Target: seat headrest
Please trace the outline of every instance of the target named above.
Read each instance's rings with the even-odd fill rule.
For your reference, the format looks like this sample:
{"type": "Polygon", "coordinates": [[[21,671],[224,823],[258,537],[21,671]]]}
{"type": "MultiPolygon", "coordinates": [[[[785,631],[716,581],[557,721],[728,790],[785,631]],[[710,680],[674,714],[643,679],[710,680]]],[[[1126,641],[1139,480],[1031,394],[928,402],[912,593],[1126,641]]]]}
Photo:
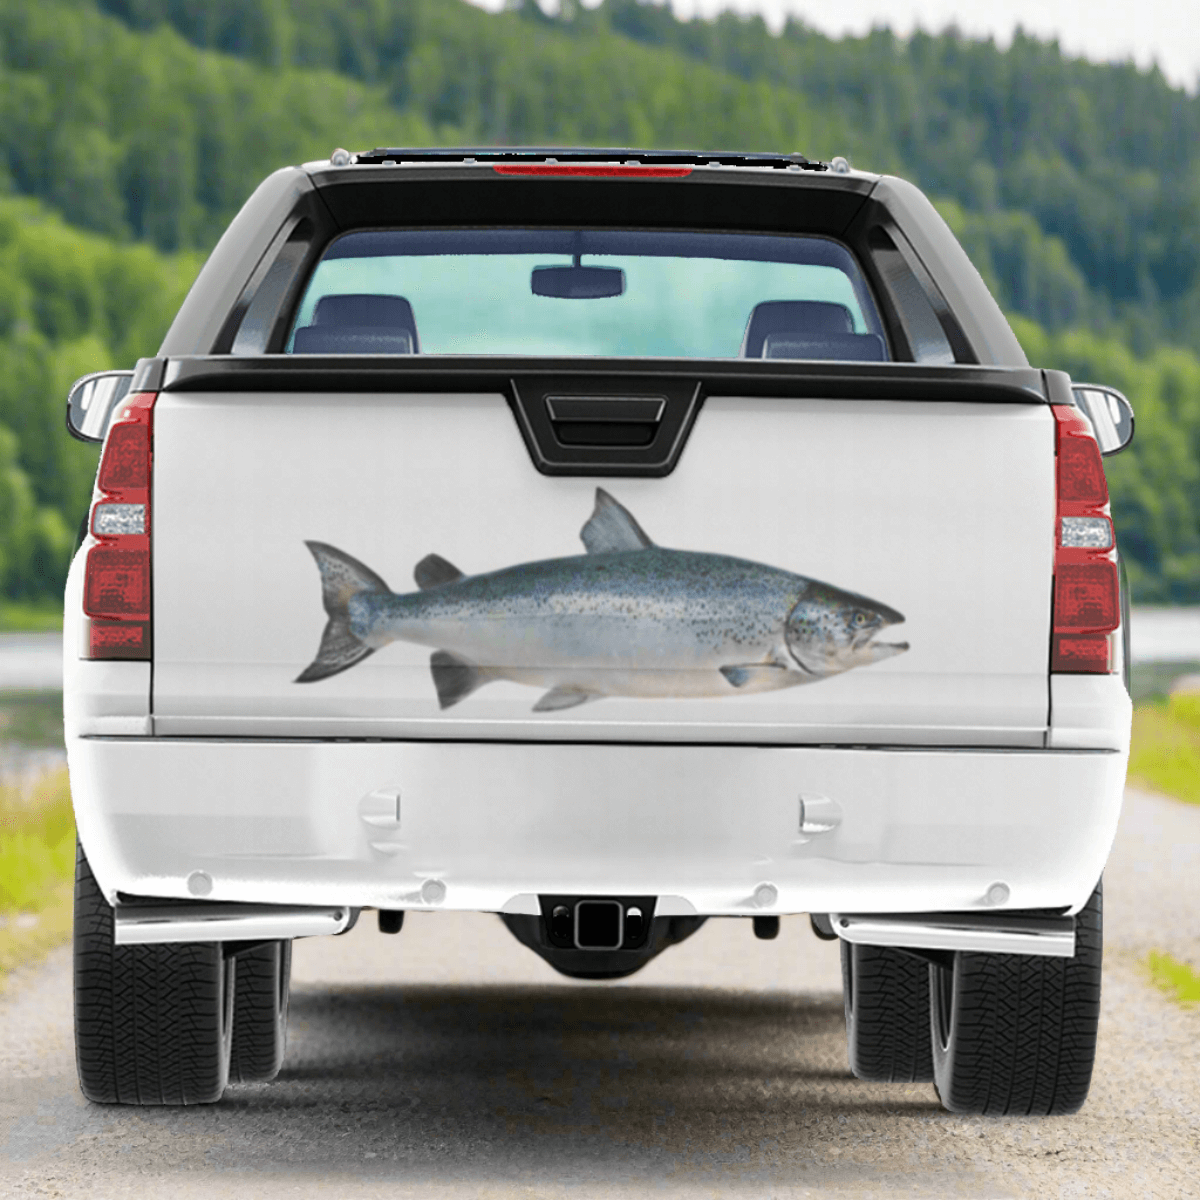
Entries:
{"type": "Polygon", "coordinates": [[[407,351],[394,350],[389,352],[420,353],[419,341],[412,306],[405,297],[379,294],[338,294],[323,296],[315,307],[309,328],[319,327],[328,332],[339,328],[370,329],[388,332],[393,335],[406,334],[412,344],[407,351]]]}
{"type": "Polygon", "coordinates": [[[312,325],[388,326],[404,328],[415,323],[411,306],[405,297],[377,294],[341,294],[324,296],[318,301],[311,320],[312,325]]]}
{"type": "Polygon", "coordinates": [[[767,301],[755,305],[748,321],[740,353],[742,357],[759,358],[764,357],[764,342],[768,336],[781,336],[801,339],[854,332],[853,316],[849,308],[840,303],[820,301],[767,301]]]}

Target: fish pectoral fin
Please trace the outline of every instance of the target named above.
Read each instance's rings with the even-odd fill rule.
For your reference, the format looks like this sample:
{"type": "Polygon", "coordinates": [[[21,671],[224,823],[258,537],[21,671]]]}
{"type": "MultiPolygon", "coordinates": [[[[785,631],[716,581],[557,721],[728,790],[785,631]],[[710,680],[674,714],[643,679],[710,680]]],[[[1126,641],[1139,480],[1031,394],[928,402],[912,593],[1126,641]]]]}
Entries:
{"type": "Polygon", "coordinates": [[[756,663],[752,664],[722,666],[719,671],[734,688],[742,688],[756,680],[775,683],[779,678],[779,673],[787,670],[784,665],[775,663],[756,663]]]}
{"type": "Polygon", "coordinates": [[[653,543],[629,511],[602,488],[597,488],[593,514],[581,529],[581,538],[589,554],[597,554],[639,550],[652,547],[653,543]]]}
{"type": "Polygon", "coordinates": [[[454,582],[464,577],[463,572],[439,555],[431,553],[421,560],[414,569],[414,579],[420,589],[425,590],[445,584],[454,582]]]}
{"type": "Polygon", "coordinates": [[[460,702],[493,678],[489,672],[444,650],[438,650],[431,655],[430,664],[433,681],[437,694],[440,708],[444,710],[460,702]]]}
{"type": "Polygon", "coordinates": [[[557,686],[540,697],[533,707],[533,712],[559,711],[580,705],[600,698],[596,693],[585,691],[581,689],[567,686],[557,686]]]}

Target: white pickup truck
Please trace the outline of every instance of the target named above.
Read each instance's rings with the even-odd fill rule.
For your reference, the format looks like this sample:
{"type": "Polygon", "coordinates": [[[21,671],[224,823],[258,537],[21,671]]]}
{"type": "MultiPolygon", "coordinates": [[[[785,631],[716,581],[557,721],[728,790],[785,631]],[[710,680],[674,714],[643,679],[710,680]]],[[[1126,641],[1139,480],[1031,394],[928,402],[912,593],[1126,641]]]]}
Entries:
{"type": "Polygon", "coordinates": [[[564,975],[597,981],[628,976],[712,918],[742,918],[758,937],[774,938],[782,915],[809,914],[815,935],[842,942],[850,1068],[864,1080],[933,1080],[946,1108],[965,1113],[1068,1114],[1085,1102],[1095,1052],[1101,955],[1100,879],[1117,824],[1129,745],[1128,622],[1101,458],[1133,436],[1125,398],[1030,365],[995,302],[933,206],[909,183],[794,157],[578,150],[380,151],[276,171],[249,198],[203,268],[155,358],[79,381],[67,405],[72,433],[103,444],[90,518],[66,586],[64,714],[79,839],[75,971],[78,1068],[83,1092],[97,1102],[172,1104],[217,1101],[230,1081],[271,1079],[283,1060],[291,938],[343,932],[372,908],[383,932],[398,933],[407,910],[486,912],[564,975]]]}

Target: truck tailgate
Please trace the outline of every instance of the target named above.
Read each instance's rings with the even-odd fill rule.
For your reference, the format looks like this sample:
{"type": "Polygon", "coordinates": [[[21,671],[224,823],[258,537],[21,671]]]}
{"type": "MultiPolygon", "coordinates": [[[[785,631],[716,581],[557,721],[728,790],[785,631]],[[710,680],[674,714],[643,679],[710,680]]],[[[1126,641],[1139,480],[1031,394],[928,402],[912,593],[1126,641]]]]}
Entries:
{"type": "Polygon", "coordinates": [[[1054,421],[1046,404],[708,396],[675,469],[663,478],[548,477],[536,471],[503,394],[305,394],[166,391],[154,411],[153,572],[153,719],[156,734],[232,737],[398,738],[855,744],[1042,745],[1048,722],[1048,669],[1054,534],[1054,421]],[[353,609],[357,637],[369,628],[370,653],[342,669],[297,680],[320,656],[330,579],[349,596],[347,558],[365,568],[373,607],[353,609]],[[810,635],[819,641],[860,602],[864,625],[883,613],[874,645],[908,645],[830,672],[800,644],[810,635]],[[602,500],[590,557],[579,534],[596,509],[598,484],[615,504],[602,500]],[[643,533],[657,557],[638,559],[634,532],[643,533]],[[713,591],[727,574],[738,580],[724,601],[713,591]],[[651,609],[632,609],[653,592],[651,609]]]}

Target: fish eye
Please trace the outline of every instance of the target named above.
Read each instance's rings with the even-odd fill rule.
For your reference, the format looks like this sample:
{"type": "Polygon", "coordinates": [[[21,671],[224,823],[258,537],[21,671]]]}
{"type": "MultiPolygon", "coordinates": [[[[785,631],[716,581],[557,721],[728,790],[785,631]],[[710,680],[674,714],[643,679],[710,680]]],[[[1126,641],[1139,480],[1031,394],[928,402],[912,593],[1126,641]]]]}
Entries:
{"type": "Polygon", "coordinates": [[[853,617],[853,623],[855,627],[861,627],[866,624],[868,619],[866,614],[858,610],[853,617]]]}

